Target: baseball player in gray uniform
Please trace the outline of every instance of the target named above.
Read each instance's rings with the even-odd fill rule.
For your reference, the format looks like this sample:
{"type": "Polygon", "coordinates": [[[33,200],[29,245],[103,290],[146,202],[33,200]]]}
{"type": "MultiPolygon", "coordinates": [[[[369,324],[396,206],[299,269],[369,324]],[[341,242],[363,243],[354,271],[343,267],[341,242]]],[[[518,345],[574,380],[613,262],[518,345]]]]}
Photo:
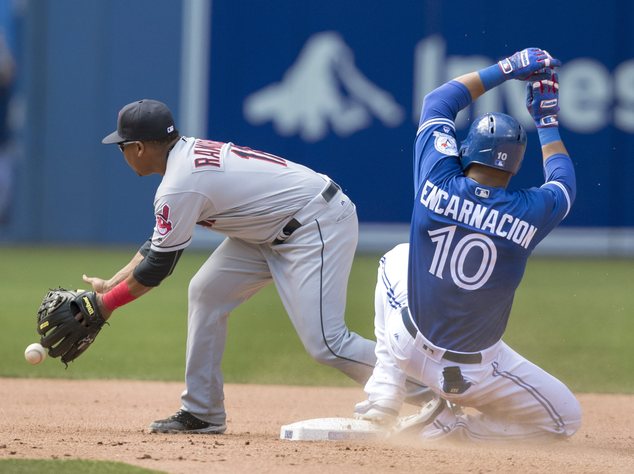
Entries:
{"type": "Polygon", "coordinates": [[[188,296],[188,329],[186,355],[186,387],[181,398],[182,407],[174,416],[150,424],[150,430],[160,432],[224,433],[226,426],[221,362],[224,350],[229,312],[272,281],[276,286],[285,308],[307,352],[318,361],[338,369],[362,385],[369,377],[375,364],[374,343],[349,330],[344,322],[347,282],[358,238],[358,223],[355,205],[329,177],[272,154],[233,144],[180,136],[167,105],[154,100],[140,100],[124,106],[118,115],[117,130],[103,139],[104,144],[117,144],[130,167],[141,176],[157,173],[164,176],[153,201],[156,224],[152,236],[125,267],[108,280],[84,275],[84,279],[98,293],[97,300],[106,318],[116,309],[156,287],[172,272],[183,250],[190,244],[195,226],[200,225],[227,236],[190,281],[188,296]]]}

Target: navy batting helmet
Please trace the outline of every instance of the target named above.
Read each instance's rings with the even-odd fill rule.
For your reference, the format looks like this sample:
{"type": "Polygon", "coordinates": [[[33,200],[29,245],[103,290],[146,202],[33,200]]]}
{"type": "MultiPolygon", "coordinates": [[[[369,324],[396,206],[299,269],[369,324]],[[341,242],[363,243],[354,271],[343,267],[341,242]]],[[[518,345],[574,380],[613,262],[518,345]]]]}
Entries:
{"type": "Polygon", "coordinates": [[[500,113],[487,113],[477,118],[471,126],[467,137],[462,144],[459,153],[463,169],[466,170],[471,164],[476,163],[509,172],[514,175],[519,171],[524,155],[527,141],[526,132],[516,119],[508,115],[500,113]]]}

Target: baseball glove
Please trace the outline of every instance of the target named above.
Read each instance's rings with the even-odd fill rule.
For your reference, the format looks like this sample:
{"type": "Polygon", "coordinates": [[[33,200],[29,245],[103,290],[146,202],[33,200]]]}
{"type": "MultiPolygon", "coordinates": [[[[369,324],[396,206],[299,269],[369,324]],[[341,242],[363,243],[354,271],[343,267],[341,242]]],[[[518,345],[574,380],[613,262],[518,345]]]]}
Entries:
{"type": "Polygon", "coordinates": [[[66,365],[81,355],[93,342],[106,321],[101,314],[97,304],[95,292],[81,291],[74,291],[58,288],[49,291],[43,300],[38,310],[37,321],[37,330],[41,337],[40,342],[42,346],[48,350],[48,354],[52,357],[61,357],[61,361],[66,365]]]}

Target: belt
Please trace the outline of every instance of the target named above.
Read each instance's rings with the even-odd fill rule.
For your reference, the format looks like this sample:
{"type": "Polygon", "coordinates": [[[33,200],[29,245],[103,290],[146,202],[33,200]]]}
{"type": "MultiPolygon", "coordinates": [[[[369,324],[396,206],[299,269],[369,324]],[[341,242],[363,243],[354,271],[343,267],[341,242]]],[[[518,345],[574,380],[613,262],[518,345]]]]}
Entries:
{"type": "MultiPolygon", "coordinates": [[[[442,358],[453,362],[465,364],[477,364],[481,363],[482,359],[481,353],[462,353],[445,350],[442,358]]],[[[401,312],[402,318],[404,325],[412,337],[415,340],[418,330],[410,317],[408,308],[406,306],[401,312]]]]}
{"type": "MultiPolygon", "coordinates": [[[[273,245],[277,245],[282,243],[295,231],[303,225],[293,217],[285,226],[282,231],[284,238],[282,239],[278,237],[272,243],[273,245]]],[[[322,197],[328,204],[341,188],[338,184],[331,180],[329,184],[321,193],[322,197]]]]}
{"type": "Polygon", "coordinates": [[[321,194],[324,199],[326,202],[330,202],[335,195],[339,190],[341,190],[340,186],[338,184],[331,180],[329,185],[323,190],[321,194]]]}

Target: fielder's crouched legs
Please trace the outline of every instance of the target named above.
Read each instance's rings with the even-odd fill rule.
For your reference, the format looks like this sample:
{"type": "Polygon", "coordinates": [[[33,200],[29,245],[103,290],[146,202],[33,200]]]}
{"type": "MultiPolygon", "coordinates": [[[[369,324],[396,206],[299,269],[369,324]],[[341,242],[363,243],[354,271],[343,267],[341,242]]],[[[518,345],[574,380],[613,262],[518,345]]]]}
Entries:
{"type": "Polygon", "coordinates": [[[226,429],[226,414],[224,404],[223,378],[221,364],[226,342],[227,322],[230,311],[271,281],[271,277],[267,265],[257,247],[235,239],[225,239],[202,266],[190,282],[188,296],[188,330],[186,352],[186,387],[181,396],[181,410],[172,417],[157,422],[159,428],[167,426],[170,432],[185,430],[172,429],[175,422],[187,426],[186,431],[220,433],[226,429]],[[193,415],[198,421],[211,425],[197,429],[198,423],[187,415],[193,415]]]}

